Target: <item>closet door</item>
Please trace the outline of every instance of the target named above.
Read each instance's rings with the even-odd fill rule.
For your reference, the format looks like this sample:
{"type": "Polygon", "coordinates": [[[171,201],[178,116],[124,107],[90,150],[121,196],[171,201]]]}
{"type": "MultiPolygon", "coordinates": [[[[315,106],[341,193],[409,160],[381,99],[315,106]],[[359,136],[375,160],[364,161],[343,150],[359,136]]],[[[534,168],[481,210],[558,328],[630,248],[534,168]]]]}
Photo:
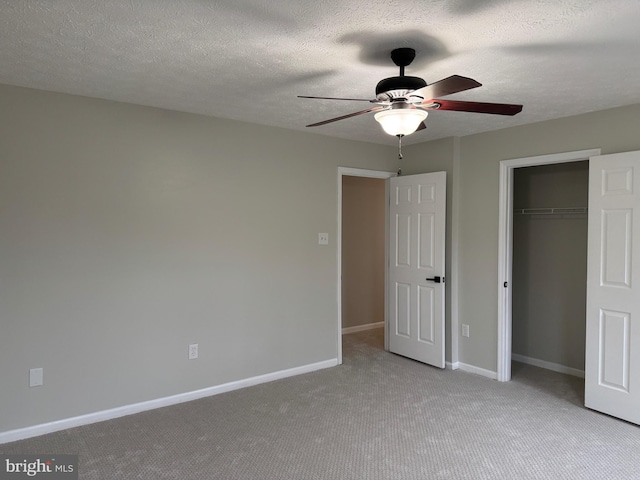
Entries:
{"type": "Polygon", "coordinates": [[[619,154],[599,156],[590,158],[589,193],[589,203],[586,350],[585,381],[585,406],[640,425],[640,152],[628,152],[619,154]]]}

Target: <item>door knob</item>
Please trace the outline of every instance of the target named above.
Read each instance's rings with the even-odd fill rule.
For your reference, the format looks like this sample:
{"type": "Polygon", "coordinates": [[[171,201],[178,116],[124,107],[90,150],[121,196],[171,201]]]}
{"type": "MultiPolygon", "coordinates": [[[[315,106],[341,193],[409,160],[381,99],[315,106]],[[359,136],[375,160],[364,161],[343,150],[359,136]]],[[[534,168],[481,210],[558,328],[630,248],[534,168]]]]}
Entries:
{"type": "Polygon", "coordinates": [[[444,283],[444,278],[439,276],[435,276],[431,278],[426,278],[427,281],[431,281],[437,283],[444,283]]]}

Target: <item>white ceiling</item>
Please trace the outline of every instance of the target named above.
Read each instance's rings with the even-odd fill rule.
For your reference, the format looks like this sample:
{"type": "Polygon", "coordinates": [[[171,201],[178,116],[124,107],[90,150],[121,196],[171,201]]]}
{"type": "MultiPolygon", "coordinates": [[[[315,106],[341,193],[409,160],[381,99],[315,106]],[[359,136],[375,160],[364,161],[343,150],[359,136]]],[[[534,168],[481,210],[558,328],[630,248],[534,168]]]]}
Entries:
{"type": "Polygon", "coordinates": [[[408,144],[450,136],[459,136],[640,102],[640,2],[636,0],[143,0],[0,0],[0,83],[50,90],[203,114],[376,143],[394,144],[397,139],[384,134],[371,113],[307,130],[304,125],[368,108],[366,103],[300,99],[296,95],[373,98],[376,82],[399,72],[388,56],[393,47],[415,47],[418,56],[405,74],[423,77],[429,84],[454,74],[472,77],[484,86],[446,98],[524,104],[523,112],[514,117],[445,111],[431,111],[425,130],[405,138],[408,144]]]}

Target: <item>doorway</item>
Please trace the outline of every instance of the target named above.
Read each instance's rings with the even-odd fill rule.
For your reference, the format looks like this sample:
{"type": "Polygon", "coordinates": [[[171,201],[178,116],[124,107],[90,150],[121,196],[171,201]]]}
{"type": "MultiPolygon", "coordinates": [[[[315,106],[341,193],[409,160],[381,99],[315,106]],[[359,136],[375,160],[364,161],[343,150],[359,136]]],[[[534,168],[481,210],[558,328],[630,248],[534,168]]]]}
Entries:
{"type": "MultiPolygon", "coordinates": [[[[338,364],[342,364],[342,333],[362,331],[373,328],[382,328],[386,323],[386,307],[387,303],[386,284],[388,259],[387,249],[388,241],[388,204],[386,200],[388,193],[386,180],[397,174],[390,172],[367,170],[339,167],[338,172],[338,300],[338,364]]],[[[384,345],[387,349],[386,328],[384,345]]]]}
{"type": "Polygon", "coordinates": [[[385,224],[385,180],[376,178],[343,176],[342,231],[342,333],[346,334],[384,327],[385,224]]]}
{"type": "Polygon", "coordinates": [[[498,306],[498,326],[497,381],[509,381],[511,377],[512,346],[513,270],[513,224],[514,202],[514,173],[515,168],[542,165],[547,165],[581,161],[587,161],[592,156],[600,155],[600,149],[593,149],[509,160],[500,162],[499,219],[498,267],[499,271],[498,306]]]}

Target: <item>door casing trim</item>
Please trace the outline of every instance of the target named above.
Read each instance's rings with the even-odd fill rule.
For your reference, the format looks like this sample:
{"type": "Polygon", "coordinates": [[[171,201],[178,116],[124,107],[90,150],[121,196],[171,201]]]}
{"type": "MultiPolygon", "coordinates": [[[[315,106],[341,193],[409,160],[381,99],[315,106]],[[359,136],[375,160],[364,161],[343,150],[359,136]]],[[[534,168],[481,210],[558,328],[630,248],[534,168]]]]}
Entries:
{"type": "Polygon", "coordinates": [[[601,149],[592,149],[504,160],[500,162],[499,179],[499,216],[498,249],[498,322],[497,335],[498,339],[497,362],[497,380],[503,382],[509,381],[511,377],[512,321],[512,291],[513,215],[513,177],[515,168],[589,160],[590,157],[600,155],[601,149]]]}

